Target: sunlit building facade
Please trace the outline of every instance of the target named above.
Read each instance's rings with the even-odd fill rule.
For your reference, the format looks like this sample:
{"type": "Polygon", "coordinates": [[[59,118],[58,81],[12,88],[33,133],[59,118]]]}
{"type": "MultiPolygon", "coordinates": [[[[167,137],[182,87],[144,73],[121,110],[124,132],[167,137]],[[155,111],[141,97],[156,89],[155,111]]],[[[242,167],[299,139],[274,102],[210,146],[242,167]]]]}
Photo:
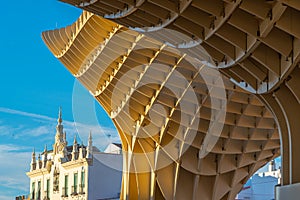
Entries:
{"type": "Polygon", "coordinates": [[[96,147],[92,145],[92,136],[90,132],[87,146],[77,144],[77,140],[75,136],[72,146],[68,146],[66,139],[66,134],[63,130],[62,120],[60,112],[56,129],[55,142],[53,146],[53,150],[47,150],[46,147],[43,153],[36,158],[35,150],[32,154],[32,158],[30,171],[27,174],[30,179],[30,194],[27,199],[34,200],[42,200],[75,199],[84,200],[107,199],[116,199],[120,197],[121,180],[122,174],[120,170],[114,169],[100,161],[107,158],[114,165],[121,167],[122,159],[120,152],[116,153],[109,152],[105,153],[100,152],[96,147]],[[109,182],[105,177],[109,176],[109,182]]]}

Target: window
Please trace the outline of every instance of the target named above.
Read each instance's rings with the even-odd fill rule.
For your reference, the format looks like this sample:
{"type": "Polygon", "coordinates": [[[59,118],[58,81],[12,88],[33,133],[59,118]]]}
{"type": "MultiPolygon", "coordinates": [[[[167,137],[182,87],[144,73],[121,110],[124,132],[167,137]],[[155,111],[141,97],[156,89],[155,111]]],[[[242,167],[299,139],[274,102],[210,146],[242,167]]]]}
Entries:
{"type": "Polygon", "coordinates": [[[80,186],[79,190],[80,188],[80,194],[84,194],[85,180],[85,171],[81,171],[81,180],[79,188],[80,186]]]}
{"type": "Polygon", "coordinates": [[[46,188],[47,186],[46,191],[46,195],[47,199],[50,199],[50,179],[47,179],[46,188]]]}
{"type": "Polygon", "coordinates": [[[32,186],[31,197],[33,199],[35,199],[35,182],[32,182],[32,186]]]}
{"type": "Polygon", "coordinates": [[[40,200],[41,198],[41,181],[38,181],[38,186],[37,195],[37,199],[40,200]]]}
{"type": "Polygon", "coordinates": [[[74,179],[73,190],[73,194],[77,194],[77,190],[78,180],[78,173],[74,173],[74,179]]]}
{"type": "Polygon", "coordinates": [[[64,192],[63,190],[64,194],[63,194],[66,198],[68,195],[68,175],[65,175],[64,188],[64,192]]]}

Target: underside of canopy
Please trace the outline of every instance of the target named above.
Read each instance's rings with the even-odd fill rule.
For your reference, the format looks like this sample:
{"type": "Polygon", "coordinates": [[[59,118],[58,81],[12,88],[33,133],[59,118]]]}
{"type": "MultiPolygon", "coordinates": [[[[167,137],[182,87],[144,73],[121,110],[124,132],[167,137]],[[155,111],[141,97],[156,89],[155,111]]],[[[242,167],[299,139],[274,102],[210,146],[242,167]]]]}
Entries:
{"type": "MultiPolygon", "coordinates": [[[[85,2],[70,1],[69,3],[75,4],[108,18],[113,19],[121,25],[85,11],[74,24],[65,28],[44,32],[41,36],[51,51],[65,66],[90,92],[111,117],[120,135],[124,152],[124,166],[121,199],[234,199],[246,181],[260,168],[280,154],[280,139],[276,121],[266,105],[266,98],[258,97],[234,84],[236,76],[230,81],[228,77],[233,69],[242,69],[240,64],[231,67],[223,66],[222,75],[217,68],[221,62],[217,62],[216,70],[206,59],[217,60],[205,47],[203,37],[201,43],[205,50],[194,52],[187,48],[181,48],[169,42],[162,41],[159,34],[155,37],[151,37],[152,32],[141,33],[124,26],[127,19],[138,13],[144,4],[153,4],[149,1],[134,1],[137,5],[116,9],[114,14],[109,9],[121,5],[122,1],[99,1],[85,2]],[[102,8],[110,14],[101,13],[102,8]]],[[[159,6],[161,10],[169,10],[166,17],[173,15],[172,6],[159,6]]],[[[185,9],[194,8],[193,3],[188,3],[185,9]]],[[[125,24],[131,27],[138,27],[137,24],[125,24]]],[[[144,16],[150,15],[145,7],[144,16]]],[[[170,2],[174,1],[157,1],[156,3],[170,2]]],[[[181,18],[181,13],[177,12],[177,18],[181,18]]],[[[143,19],[137,18],[137,20],[146,23],[143,19]]],[[[212,48],[212,53],[218,50],[212,48]]],[[[267,73],[266,68],[260,68],[267,73]]],[[[173,21],[168,26],[174,25],[173,21]]],[[[264,45],[256,39],[258,43],[264,45]]]]}

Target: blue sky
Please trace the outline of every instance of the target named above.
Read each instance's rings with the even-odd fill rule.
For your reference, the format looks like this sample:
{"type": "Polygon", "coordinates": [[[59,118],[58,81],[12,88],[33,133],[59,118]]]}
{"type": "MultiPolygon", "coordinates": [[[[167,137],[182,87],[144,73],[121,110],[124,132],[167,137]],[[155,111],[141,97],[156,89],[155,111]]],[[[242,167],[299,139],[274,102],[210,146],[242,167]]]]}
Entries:
{"type": "Polygon", "coordinates": [[[0,200],[12,199],[16,196],[29,193],[29,180],[24,173],[28,172],[33,146],[40,153],[46,143],[49,150],[54,140],[56,120],[59,106],[63,109],[63,122],[70,142],[76,133],[85,145],[88,132],[92,129],[95,145],[102,149],[111,141],[117,141],[118,139],[115,129],[107,115],[85,90],[80,86],[58,60],[53,56],[44,44],[41,38],[42,31],[66,26],[74,22],[80,14],[81,10],[55,0],[29,0],[25,1],[7,1],[2,5],[1,16],[0,46],[1,70],[0,87],[1,91],[0,102],[0,200]],[[74,97],[76,101],[76,94],[88,102],[84,105],[74,104],[74,97]],[[72,106],[76,110],[75,115],[75,126],[72,106]],[[74,84],[76,89],[75,98],[73,92],[74,84]],[[91,118],[86,116],[93,116],[97,112],[97,117],[91,118]],[[110,140],[106,135],[112,135],[110,140]]]}
{"type": "Polygon", "coordinates": [[[29,190],[29,180],[25,174],[29,169],[32,150],[34,146],[37,152],[41,152],[47,143],[49,150],[54,140],[56,120],[59,106],[63,107],[63,123],[67,132],[68,140],[71,141],[75,134],[86,144],[88,132],[92,130],[94,138],[94,144],[102,149],[111,141],[119,141],[115,128],[106,114],[82,86],[77,83],[71,75],[63,66],[50,52],[44,44],[41,38],[42,31],[66,26],[74,22],[80,14],[81,10],[55,0],[28,0],[26,1],[6,1],[2,4],[1,17],[0,46],[1,70],[0,87],[1,91],[0,104],[0,200],[13,199],[17,195],[27,194],[29,190]],[[78,102],[85,102],[84,105],[78,102]],[[111,134],[111,138],[106,137],[111,134]]]}

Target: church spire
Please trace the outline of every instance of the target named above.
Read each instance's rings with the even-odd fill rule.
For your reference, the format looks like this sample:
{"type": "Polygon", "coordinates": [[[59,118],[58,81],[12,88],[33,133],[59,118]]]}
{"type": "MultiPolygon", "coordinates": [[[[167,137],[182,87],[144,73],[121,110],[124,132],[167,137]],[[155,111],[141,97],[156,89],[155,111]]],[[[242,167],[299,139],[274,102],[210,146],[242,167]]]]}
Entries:
{"type": "Polygon", "coordinates": [[[54,143],[53,149],[54,154],[56,154],[60,152],[62,149],[63,151],[63,147],[66,146],[65,136],[64,135],[62,121],[62,111],[61,106],[59,109],[57,122],[59,123],[56,126],[55,145],[54,143]]]}
{"type": "Polygon", "coordinates": [[[77,139],[75,134],[73,144],[72,156],[72,160],[76,160],[78,156],[77,157],[78,153],[77,139]]]}
{"type": "Polygon", "coordinates": [[[85,154],[84,150],[84,146],[82,142],[79,149],[79,152],[78,159],[86,158],[84,157],[85,155],[83,154],[85,154]]]}
{"type": "Polygon", "coordinates": [[[41,156],[39,153],[38,157],[38,161],[37,165],[38,163],[37,168],[40,169],[42,168],[42,163],[41,156]]]}
{"type": "Polygon", "coordinates": [[[92,147],[93,149],[92,142],[93,142],[92,139],[92,135],[91,131],[90,131],[88,139],[87,153],[86,158],[92,158],[93,156],[92,157],[93,151],[93,150],[92,147]]]}
{"type": "Polygon", "coordinates": [[[92,132],[90,131],[88,139],[88,145],[91,146],[92,146],[92,132]]]}
{"type": "Polygon", "coordinates": [[[48,155],[47,152],[48,154],[47,150],[47,146],[46,144],[44,149],[43,156],[43,167],[46,168],[48,157],[47,159],[48,155]]]}
{"type": "Polygon", "coordinates": [[[35,152],[35,148],[33,148],[32,157],[33,160],[35,161],[35,152]],[[34,158],[34,159],[33,159],[33,158],[34,158]]]}
{"type": "Polygon", "coordinates": [[[67,145],[66,132],[65,130],[63,133],[63,142],[67,145]]]}
{"type": "Polygon", "coordinates": [[[59,107],[58,120],[57,119],[58,125],[61,125],[62,121],[62,109],[63,108],[59,107]]]}
{"type": "Polygon", "coordinates": [[[31,165],[31,171],[35,170],[36,168],[36,161],[35,148],[33,148],[32,156],[31,165]]]}
{"type": "Polygon", "coordinates": [[[62,110],[60,106],[59,109],[58,117],[57,121],[58,123],[56,127],[57,131],[57,134],[61,137],[58,139],[63,140],[63,129],[62,120],[63,122],[62,117],[62,110]]]}

